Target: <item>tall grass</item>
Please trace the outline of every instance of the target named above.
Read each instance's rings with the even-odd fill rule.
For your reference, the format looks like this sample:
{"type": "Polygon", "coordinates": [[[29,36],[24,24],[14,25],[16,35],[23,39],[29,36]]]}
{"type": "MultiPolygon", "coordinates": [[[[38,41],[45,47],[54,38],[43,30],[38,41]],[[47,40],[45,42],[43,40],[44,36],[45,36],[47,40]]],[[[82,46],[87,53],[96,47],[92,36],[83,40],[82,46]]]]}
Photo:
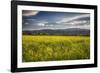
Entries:
{"type": "Polygon", "coordinates": [[[27,35],[23,35],[22,44],[23,49],[22,50],[22,54],[23,58],[22,61],[24,62],[28,62],[43,61],[48,61],[63,60],[74,60],[85,59],[89,59],[90,57],[90,40],[89,36],[37,36],[27,35]]]}

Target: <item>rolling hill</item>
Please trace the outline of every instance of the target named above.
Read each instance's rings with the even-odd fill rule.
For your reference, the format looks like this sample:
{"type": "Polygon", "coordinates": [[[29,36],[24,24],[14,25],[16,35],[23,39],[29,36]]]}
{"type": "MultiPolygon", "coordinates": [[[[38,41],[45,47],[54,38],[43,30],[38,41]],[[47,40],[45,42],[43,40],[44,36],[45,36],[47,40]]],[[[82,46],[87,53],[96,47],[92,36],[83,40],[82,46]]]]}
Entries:
{"type": "Polygon", "coordinates": [[[71,28],[67,29],[47,29],[35,30],[27,31],[23,31],[23,34],[26,35],[90,35],[90,30],[89,29],[85,29],[75,28],[71,28]]]}

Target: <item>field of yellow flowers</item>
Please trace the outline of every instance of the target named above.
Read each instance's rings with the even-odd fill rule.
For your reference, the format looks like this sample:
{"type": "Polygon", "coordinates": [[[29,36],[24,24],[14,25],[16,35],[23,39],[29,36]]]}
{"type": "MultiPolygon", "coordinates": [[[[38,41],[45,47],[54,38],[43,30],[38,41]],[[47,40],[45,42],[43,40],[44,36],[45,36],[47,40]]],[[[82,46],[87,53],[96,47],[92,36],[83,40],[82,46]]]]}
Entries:
{"type": "Polygon", "coordinates": [[[30,62],[45,61],[50,61],[65,60],[74,60],[85,59],[89,59],[90,57],[90,37],[88,36],[39,36],[27,35],[23,35],[22,40],[22,61],[25,62],[30,62]]]}

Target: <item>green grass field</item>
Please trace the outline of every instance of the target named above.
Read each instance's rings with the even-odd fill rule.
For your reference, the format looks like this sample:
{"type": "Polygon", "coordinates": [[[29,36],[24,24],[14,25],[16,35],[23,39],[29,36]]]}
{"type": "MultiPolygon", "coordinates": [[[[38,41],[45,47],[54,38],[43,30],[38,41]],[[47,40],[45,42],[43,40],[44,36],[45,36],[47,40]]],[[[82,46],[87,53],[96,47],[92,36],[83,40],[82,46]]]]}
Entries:
{"type": "Polygon", "coordinates": [[[22,48],[23,46],[22,53],[22,59],[23,57],[22,61],[25,62],[29,62],[44,61],[49,61],[64,60],[74,60],[85,59],[89,59],[90,57],[90,37],[88,36],[37,36],[27,35],[23,35],[22,42],[22,48]]]}

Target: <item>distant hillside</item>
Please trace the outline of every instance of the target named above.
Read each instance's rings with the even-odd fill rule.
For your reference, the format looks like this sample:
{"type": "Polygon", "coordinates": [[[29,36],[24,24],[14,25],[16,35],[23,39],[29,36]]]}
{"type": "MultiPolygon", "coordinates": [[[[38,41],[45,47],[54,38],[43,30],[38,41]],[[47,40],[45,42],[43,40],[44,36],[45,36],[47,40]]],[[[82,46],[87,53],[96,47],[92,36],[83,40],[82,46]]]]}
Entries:
{"type": "Polygon", "coordinates": [[[54,29],[56,30],[51,29],[47,29],[37,30],[27,31],[23,31],[23,34],[26,35],[90,35],[90,30],[86,29],[72,28],[68,28],[70,29],[54,29]]]}

